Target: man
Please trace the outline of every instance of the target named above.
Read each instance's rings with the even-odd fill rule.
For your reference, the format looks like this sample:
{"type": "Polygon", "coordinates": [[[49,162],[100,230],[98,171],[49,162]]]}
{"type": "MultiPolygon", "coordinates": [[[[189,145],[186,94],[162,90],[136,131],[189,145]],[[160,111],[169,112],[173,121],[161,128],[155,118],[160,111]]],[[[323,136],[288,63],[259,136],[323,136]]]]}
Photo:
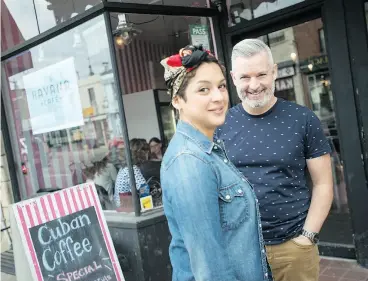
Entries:
{"type": "Polygon", "coordinates": [[[317,246],[318,234],[329,212],[333,196],[330,154],[331,150],[318,118],[312,111],[305,107],[274,97],[277,67],[274,63],[270,48],[258,39],[248,39],[240,42],[234,47],[232,55],[232,78],[242,103],[229,110],[225,123],[217,132],[217,137],[224,141],[228,156],[236,166],[252,184],[259,201],[263,231],[269,262],[276,281],[317,281],[319,273],[319,255],[317,246]],[[307,167],[313,183],[312,191],[307,187],[306,176],[307,167]]]}

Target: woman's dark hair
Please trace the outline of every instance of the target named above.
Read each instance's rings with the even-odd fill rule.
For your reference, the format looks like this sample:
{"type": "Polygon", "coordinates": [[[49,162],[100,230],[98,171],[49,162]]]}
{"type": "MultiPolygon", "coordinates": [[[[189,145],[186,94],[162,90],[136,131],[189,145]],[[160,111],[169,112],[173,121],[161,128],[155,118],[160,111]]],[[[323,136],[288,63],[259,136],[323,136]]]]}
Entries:
{"type": "Polygon", "coordinates": [[[130,146],[132,158],[132,164],[138,166],[139,166],[148,160],[150,151],[150,147],[146,140],[145,139],[133,138],[130,142],[130,146]]]}
{"type": "Polygon", "coordinates": [[[187,74],[183,80],[183,81],[177,93],[177,96],[181,98],[185,101],[186,101],[186,97],[185,93],[189,83],[192,78],[195,77],[198,67],[203,63],[214,63],[218,65],[222,71],[225,76],[225,71],[226,71],[224,67],[216,58],[216,57],[208,55],[204,59],[200,61],[200,63],[196,65],[195,69],[194,69],[187,74]]]}
{"type": "Polygon", "coordinates": [[[160,144],[162,143],[161,140],[156,137],[154,137],[150,139],[148,143],[149,145],[153,142],[160,144]]]}

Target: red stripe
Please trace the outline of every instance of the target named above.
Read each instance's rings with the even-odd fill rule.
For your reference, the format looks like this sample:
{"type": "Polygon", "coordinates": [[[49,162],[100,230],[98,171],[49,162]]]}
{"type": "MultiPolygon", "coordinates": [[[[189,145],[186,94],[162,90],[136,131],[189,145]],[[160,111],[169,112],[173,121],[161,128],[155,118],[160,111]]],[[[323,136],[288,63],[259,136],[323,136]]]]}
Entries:
{"type": "Polygon", "coordinates": [[[45,197],[41,197],[40,199],[41,205],[43,209],[46,221],[50,221],[51,219],[49,217],[46,206],[44,199],[45,201],[45,197]]]}
{"type": "Polygon", "coordinates": [[[42,219],[41,218],[40,212],[37,204],[34,204],[34,208],[36,216],[38,220],[38,225],[43,223],[42,219]]]}
{"type": "Polygon", "coordinates": [[[29,204],[28,204],[26,205],[25,206],[26,210],[28,218],[29,218],[30,223],[31,227],[35,226],[35,223],[33,219],[32,212],[31,212],[29,204]]]}
{"type": "Polygon", "coordinates": [[[61,217],[65,216],[66,215],[63,204],[62,203],[61,196],[59,192],[53,194],[57,205],[57,207],[59,211],[61,217]]]}
{"type": "Polygon", "coordinates": [[[91,193],[93,197],[94,203],[95,208],[99,222],[99,224],[101,227],[102,232],[104,237],[105,243],[106,243],[110,258],[112,262],[117,279],[119,281],[121,280],[118,268],[115,260],[115,256],[113,255],[112,248],[110,242],[110,240],[108,240],[108,236],[103,221],[101,212],[101,208],[95,207],[98,206],[99,206],[97,200],[96,196],[96,192],[93,192],[93,189],[91,190],[92,192],[91,193]]]}
{"type": "Polygon", "coordinates": [[[76,189],[77,195],[81,203],[81,205],[82,209],[86,209],[87,207],[87,205],[86,207],[82,197],[82,192],[79,188],[77,190],[76,189]]]}
{"type": "Polygon", "coordinates": [[[60,146],[57,150],[58,153],[57,156],[59,163],[59,171],[58,171],[61,177],[62,182],[62,186],[58,188],[64,188],[68,186],[66,178],[66,173],[64,163],[63,155],[64,153],[61,147],[60,146]]]}
{"type": "Polygon", "coordinates": [[[65,189],[63,192],[67,207],[69,214],[72,214],[73,212],[71,206],[71,202],[69,202],[73,199],[69,197],[68,198],[68,194],[65,189]]]}
{"type": "Polygon", "coordinates": [[[76,194],[75,195],[76,189],[74,188],[71,189],[72,200],[76,211],[80,211],[80,210],[77,203],[76,194]]]}
{"type": "Polygon", "coordinates": [[[42,281],[43,280],[39,265],[38,261],[36,257],[35,251],[32,240],[31,241],[29,230],[25,223],[25,219],[22,211],[20,206],[18,206],[18,213],[19,217],[23,230],[28,247],[29,252],[31,256],[32,261],[36,272],[36,274],[38,281],[42,281]]]}
{"type": "Polygon", "coordinates": [[[87,186],[89,187],[84,189],[84,193],[87,200],[88,207],[93,206],[93,201],[92,203],[90,199],[87,190],[88,192],[88,188],[91,189],[93,191],[92,185],[90,184],[87,186]]]}
{"type": "Polygon", "coordinates": [[[55,210],[56,205],[55,207],[53,203],[51,196],[53,195],[49,195],[45,196],[45,201],[46,199],[50,207],[53,218],[56,219],[57,217],[55,210]]]}

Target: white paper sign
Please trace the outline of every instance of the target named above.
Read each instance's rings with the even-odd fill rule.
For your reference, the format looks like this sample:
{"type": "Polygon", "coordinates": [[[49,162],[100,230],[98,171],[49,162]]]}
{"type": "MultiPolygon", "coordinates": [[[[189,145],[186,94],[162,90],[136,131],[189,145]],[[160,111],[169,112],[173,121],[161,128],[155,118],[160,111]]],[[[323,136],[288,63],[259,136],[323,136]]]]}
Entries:
{"type": "Polygon", "coordinates": [[[32,129],[34,135],[49,132],[85,125],[84,124],[83,114],[78,87],[78,81],[73,57],[65,60],[24,76],[23,80],[26,93],[32,129]]]}

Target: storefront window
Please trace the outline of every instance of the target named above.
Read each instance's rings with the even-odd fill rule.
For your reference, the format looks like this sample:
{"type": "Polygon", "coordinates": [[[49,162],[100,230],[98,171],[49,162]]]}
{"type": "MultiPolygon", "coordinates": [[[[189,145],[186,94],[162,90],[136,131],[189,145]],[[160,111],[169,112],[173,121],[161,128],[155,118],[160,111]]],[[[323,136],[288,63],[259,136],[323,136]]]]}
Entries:
{"type": "Polygon", "coordinates": [[[41,33],[77,15],[82,13],[95,5],[99,4],[102,0],[68,0],[64,1],[56,0],[33,0],[37,14],[38,22],[41,33]]]}
{"type": "Polygon", "coordinates": [[[242,22],[251,20],[262,16],[296,4],[305,1],[303,0],[226,0],[227,5],[229,14],[229,26],[233,26],[242,22]]]}
{"type": "Polygon", "coordinates": [[[332,149],[331,159],[331,163],[333,170],[334,192],[334,199],[331,212],[321,234],[321,240],[336,243],[353,244],[352,235],[347,198],[346,186],[344,176],[344,167],[340,149],[340,139],[337,129],[334,105],[334,96],[331,87],[331,82],[324,38],[323,23],[319,18],[302,24],[281,30],[259,37],[270,46],[275,61],[278,65],[278,76],[275,87],[275,96],[309,107],[320,118],[325,134],[329,141],[332,149]]]}
{"type": "Polygon", "coordinates": [[[16,1],[12,0],[1,0],[1,51],[3,52],[39,34],[39,31],[35,11],[34,12],[33,0],[20,0],[16,1]]]}
{"type": "Polygon", "coordinates": [[[101,2],[101,0],[26,0],[1,0],[1,50],[4,51],[17,45],[75,16],[82,13],[97,4],[101,2]]]}
{"type": "MultiPolygon", "coordinates": [[[[160,183],[160,172],[161,160],[167,146],[175,131],[176,123],[174,111],[170,104],[171,100],[167,93],[164,77],[164,69],[160,63],[162,59],[178,52],[180,48],[190,44],[202,44],[208,49],[214,51],[210,21],[206,18],[193,17],[129,14],[118,14],[111,14],[112,31],[114,36],[119,74],[123,95],[123,101],[127,122],[131,153],[134,166],[135,178],[141,199],[149,193],[152,197],[153,207],[160,207],[162,203],[162,193],[160,183]],[[130,34],[124,33],[126,26],[130,27],[130,34]]],[[[118,210],[127,210],[124,206],[130,203],[131,190],[127,189],[124,183],[128,181],[129,176],[126,172],[126,164],[120,167],[115,191],[122,205],[118,210]]]]}
{"type": "Polygon", "coordinates": [[[34,196],[37,192],[64,188],[90,181],[95,182],[104,209],[115,209],[112,200],[117,173],[124,158],[124,145],[121,120],[118,108],[117,92],[112,67],[104,18],[100,16],[6,61],[2,63],[3,93],[10,130],[21,196],[22,200],[34,196]]]}
{"type": "Polygon", "coordinates": [[[110,2],[130,3],[141,4],[163,5],[172,6],[181,6],[199,8],[203,8],[210,7],[210,0],[107,0],[110,2]]]}

